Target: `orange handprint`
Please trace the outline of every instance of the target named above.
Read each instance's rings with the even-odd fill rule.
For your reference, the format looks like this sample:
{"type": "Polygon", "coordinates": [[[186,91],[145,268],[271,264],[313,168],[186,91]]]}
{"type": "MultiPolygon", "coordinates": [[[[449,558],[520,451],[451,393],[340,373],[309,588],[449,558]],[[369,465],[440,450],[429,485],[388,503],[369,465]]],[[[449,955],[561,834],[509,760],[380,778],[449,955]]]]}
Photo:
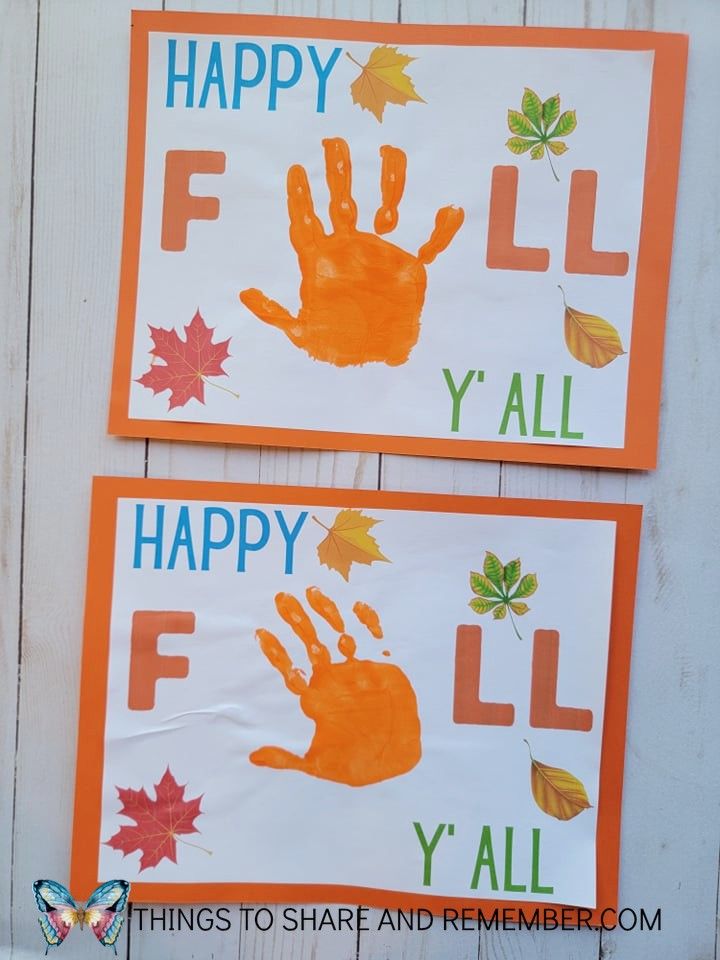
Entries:
{"type": "MultiPolygon", "coordinates": [[[[300,292],[301,307],[297,317],[254,287],[240,292],[240,300],[261,320],[284,331],[293,344],[305,350],[313,358],[339,366],[358,365],[370,362],[384,362],[394,367],[406,361],[418,338],[427,280],[425,266],[448,246],[464,221],[464,210],[448,206],[438,210],[432,235],[415,256],[371,233],[356,230],[357,208],[351,194],[351,161],[347,142],[340,138],[323,140],[327,182],[330,194],[329,214],[333,232],[327,235],[315,212],[306,171],[300,164],[289,168],[287,179],[290,242],[297,253],[302,277],[300,292]]],[[[381,184],[382,203],[373,220],[376,234],[386,234],[397,226],[399,205],[405,186],[406,154],[392,145],[379,148],[382,159],[381,184]]]]}
{"type": "MultiPolygon", "coordinates": [[[[264,746],[249,755],[254,765],[300,771],[319,778],[356,786],[371,784],[404,774],[417,764],[421,755],[420,724],[414,690],[403,671],[393,664],[355,659],[356,642],[346,631],[343,620],[334,602],[314,586],[305,591],[308,603],[339,635],[338,648],[345,661],[332,663],[328,648],[319,641],[315,628],[298,600],[290,594],[280,592],[275,599],[277,611],[305,645],[312,669],[309,682],[301,670],[294,666],[286,650],[277,637],[266,629],[258,629],[256,635],[265,656],[283,677],[287,688],[299,697],[301,710],[316,724],[314,736],[305,756],[299,756],[279,746],[264,746]]],[[[353,609],[361,623],[378,639],[383,635],[379,621],[373,609],[357,602],[353,609]]]]}

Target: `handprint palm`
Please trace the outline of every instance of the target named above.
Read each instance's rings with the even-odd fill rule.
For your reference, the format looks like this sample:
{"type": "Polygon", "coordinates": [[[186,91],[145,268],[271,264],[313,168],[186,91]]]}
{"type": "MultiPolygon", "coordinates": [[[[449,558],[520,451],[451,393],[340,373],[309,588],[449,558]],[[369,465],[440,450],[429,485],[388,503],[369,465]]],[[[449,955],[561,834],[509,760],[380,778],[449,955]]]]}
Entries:
{"type": "MultiPolygon", "coordinates": [[[[404,671],[392,664],[356,659],[356,642],[346,631],[337,606],[316,587],[306,590],[307,603],[339,634],[338,648],[345,660],[333,663],[328,649],[319,640],[315,628],[298,600],[290,594],[281,593],[276,596],[276,607],[280,615],[304,644],[312,667],[310,681],[293,663],[279,639],[268,630],[259,629],[256,634],[262,650],[269,661],[282,675],[287,688],[299,697],[301,710],[317,725],[307,754],[300,756],[278,746],[266,746],[254,751],[249,758],[254,765],[300,771],[319,778],[356,786],[367,785],[404,774],[417,764],[421,755],[420,724],[414,690],[404,671]]],[[[374,624],[361,616],[367,605],[355,604],[357,615],[372,632],[374,624]]]]}
{"type": "Polygon", "coordinates": [[[405,363],[418,338],[427,280],[425,266],[448,246],[464,221],[464,210],[448,206],[438,210],[432,235],[414,256],[378,236],[394,229],[398,221],[398,207],[405,188],[406,154],[392,146],[382,146],[381,203],[374,220],[375,234],[357,230],[357,208],[351,193],[351,161],[347,141],[336,138],[323,140],[327,182],[330,194],[329,214],[333,232],[327,235],[315,212],[306,170],[298,164],[288,170],[287,182],[290,240],[298,256],[302,279],[300,290],[301,308],[297,317],[254,287],[240,292],[240,300],[261,320],[284,331],[290,340],[314,358],[340,367],[381,361],[393,366],[405,363]]]}

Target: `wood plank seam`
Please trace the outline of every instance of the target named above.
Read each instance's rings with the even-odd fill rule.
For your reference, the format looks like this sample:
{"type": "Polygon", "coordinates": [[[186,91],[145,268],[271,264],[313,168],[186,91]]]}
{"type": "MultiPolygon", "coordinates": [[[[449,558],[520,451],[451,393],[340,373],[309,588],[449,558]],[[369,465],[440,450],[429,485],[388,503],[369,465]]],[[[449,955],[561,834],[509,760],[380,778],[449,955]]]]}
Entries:
{"type": "MultiPolygon", "coordinates": [[[[32,301],[34,201],[35,157],[35,146],[37,123],[37,94],[40,17],[40,0],[36,1],[34,58],[33,99],[30,154],[31,160],[30,181],[28,250],[27,309],[25,372],[25,386],[23,406],[22,475],[19,557],[20,572],[18,596],[18,634],[17,667],[13,769],[13,786],[10,871],[12,877],[14,869],[16,848],[15,839],[15,822],[17,795],[17,781],[19,746],[21,672],[23,647],[23,624],[26,502],[29,394],[31,351],[31,323],[32,301]]],[[[14,943],[15,889],[11,879],[9,908],[10,914],[9,945],[12,956],[14,943]]]]}

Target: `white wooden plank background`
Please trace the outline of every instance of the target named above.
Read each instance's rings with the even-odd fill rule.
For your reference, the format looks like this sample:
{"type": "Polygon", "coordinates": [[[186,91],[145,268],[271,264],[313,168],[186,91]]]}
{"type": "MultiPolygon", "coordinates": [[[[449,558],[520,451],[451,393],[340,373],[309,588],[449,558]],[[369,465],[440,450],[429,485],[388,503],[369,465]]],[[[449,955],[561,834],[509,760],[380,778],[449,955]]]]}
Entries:
{"type": "MultiPolygon", "coordinates": [[[[37,957],[42,945],[33,910],[30,882],[41,874],[67,880],[90,481],[92,473],[159,476],[639,502],[645,506],[630,703],[620,899],[626,905],[664,911],[661,933],[519,932],[308,934],[205,933],[151,934],[131,918],[120,946],[126,960],[374,960],[442,957],[448,960],[639,960],[648,956],[686,960],[717,959],[716,924],[720,838],[720,696],[714,570],[720,544],[717,473],[720,468],[719,417],[720,192],[717,185],[720,156],[720,2],[712,0],[165,0],[166,9],[204,9],[413,22],[491,23],[652,29],[688,32],[691,36],[687,104],[667,338],[659,469],[646,474],[358,455],[128,441],[106,437],[105,424],[120,252],[130,7],[160,8],[160,0],[0,0],[0,410],[2,417],[0,468],[0,957],[37,957]]],[[[93,939],[74,934],[64,953],[73,957],[98,956],[93,939]]]]}

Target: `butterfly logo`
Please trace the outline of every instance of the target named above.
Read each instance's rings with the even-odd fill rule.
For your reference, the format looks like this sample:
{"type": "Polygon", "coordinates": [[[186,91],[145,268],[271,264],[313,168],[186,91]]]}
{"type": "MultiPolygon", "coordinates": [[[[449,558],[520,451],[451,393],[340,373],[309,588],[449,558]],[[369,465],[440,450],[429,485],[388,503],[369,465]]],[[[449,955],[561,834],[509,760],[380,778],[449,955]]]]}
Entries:
{"type": "Polygon", "coordinates": [[[116,942],[125,919],[123,913],[128,899],[130,884],[124,880],[110,880],[100,885],[91,895],[84,908],[78,908],[66,886],[52,880],[43,879],[33,882],[33,890],[41,916],[37,919],[47,944],[46,956],[50,947],[60,946],[74,925],[79,922],[81,930],[86,923],[102,946],[113,947],[117,956],[116,942]]]}

